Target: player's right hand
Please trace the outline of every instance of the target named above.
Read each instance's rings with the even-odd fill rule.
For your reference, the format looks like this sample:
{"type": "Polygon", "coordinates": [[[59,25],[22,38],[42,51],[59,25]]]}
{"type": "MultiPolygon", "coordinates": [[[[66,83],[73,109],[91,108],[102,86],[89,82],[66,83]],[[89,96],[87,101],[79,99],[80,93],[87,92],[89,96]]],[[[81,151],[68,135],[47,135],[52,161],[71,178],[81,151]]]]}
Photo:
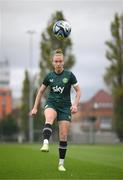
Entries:
{"type": "Polygon", "coordinates": [[[35,116],[36,115],[38,110],[35,108],[34,108],[29,112],[29,116],[35,116]]]}

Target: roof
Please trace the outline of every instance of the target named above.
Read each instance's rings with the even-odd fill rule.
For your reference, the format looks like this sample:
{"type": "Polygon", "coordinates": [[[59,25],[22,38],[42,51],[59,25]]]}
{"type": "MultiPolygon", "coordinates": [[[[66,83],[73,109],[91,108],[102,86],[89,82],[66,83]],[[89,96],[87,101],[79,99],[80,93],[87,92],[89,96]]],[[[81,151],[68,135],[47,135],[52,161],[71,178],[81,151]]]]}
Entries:
{"type": "Polygon", "coordinates": [[[11,92],[11,89],[7,88],[0,88],[0,92],[11,92]]]}
{"type": "Polygon", "coordinates": [[[97,92],[90,100],[90,101],[94,101],[98,103],[110,103],[108,102],[112,103],[112,97],[109,93],[104,90],[101,90],[97,92]]]}
{"type": "Polygon", "coordinates": [[[11,89],[7,88],[0,88],[0,96],[11,96],[11,92],[12,94],[11,89]]]}
{"type": "Polygon", "coordinates": [[[106,104],[110,106],[106,106],[106,108],[111,106],[109,105],[112,105],[112,97],[109,93],[104,90],[99,90],[95,95],[91,97],[91,99],[81,104],[81,110],[93,108],[97,108],[97,105],[99,109],[99,105],[106,105],[106,104]]]}

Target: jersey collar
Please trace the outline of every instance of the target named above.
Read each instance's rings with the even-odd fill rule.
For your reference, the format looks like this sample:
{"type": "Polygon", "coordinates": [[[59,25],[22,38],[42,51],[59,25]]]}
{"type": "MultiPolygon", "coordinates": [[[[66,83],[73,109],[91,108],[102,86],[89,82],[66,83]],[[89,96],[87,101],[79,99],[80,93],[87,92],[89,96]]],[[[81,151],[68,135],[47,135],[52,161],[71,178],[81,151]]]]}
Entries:
{"type": "Polygon", "coordinates": [[[63,74],[64,70],[63,68],[63,71],[59,73],[58,73],[54,71],[54,72],[56,75],[60,75],[63,74]]]}

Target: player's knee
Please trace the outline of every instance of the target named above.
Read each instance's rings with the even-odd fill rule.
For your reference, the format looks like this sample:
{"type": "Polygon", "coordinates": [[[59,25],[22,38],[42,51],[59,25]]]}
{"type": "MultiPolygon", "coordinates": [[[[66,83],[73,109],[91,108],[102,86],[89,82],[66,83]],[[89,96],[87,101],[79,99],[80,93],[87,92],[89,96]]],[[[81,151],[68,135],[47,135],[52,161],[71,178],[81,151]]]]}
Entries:
{"type": "Polygon", "coordinates": [[[49,115],[49,116],[46,117],[46,123],[52,124],[54,120],[54,118],[53,117],[49,115]]]}

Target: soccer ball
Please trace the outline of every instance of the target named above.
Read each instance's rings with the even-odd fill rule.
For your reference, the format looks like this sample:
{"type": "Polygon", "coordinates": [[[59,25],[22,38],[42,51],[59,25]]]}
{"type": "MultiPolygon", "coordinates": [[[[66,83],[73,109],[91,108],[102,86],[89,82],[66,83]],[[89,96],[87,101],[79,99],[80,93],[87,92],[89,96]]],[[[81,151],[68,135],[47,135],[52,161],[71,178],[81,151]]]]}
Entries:
{"type": "Polygon", "coordinates": [[[67,21],[61,20],[57,21],[53,26],[53,32],[56,37],[58,40],[62,40],[66,38],[70,35],[71,30],[71,26],[70,25],[67,21]]]}

